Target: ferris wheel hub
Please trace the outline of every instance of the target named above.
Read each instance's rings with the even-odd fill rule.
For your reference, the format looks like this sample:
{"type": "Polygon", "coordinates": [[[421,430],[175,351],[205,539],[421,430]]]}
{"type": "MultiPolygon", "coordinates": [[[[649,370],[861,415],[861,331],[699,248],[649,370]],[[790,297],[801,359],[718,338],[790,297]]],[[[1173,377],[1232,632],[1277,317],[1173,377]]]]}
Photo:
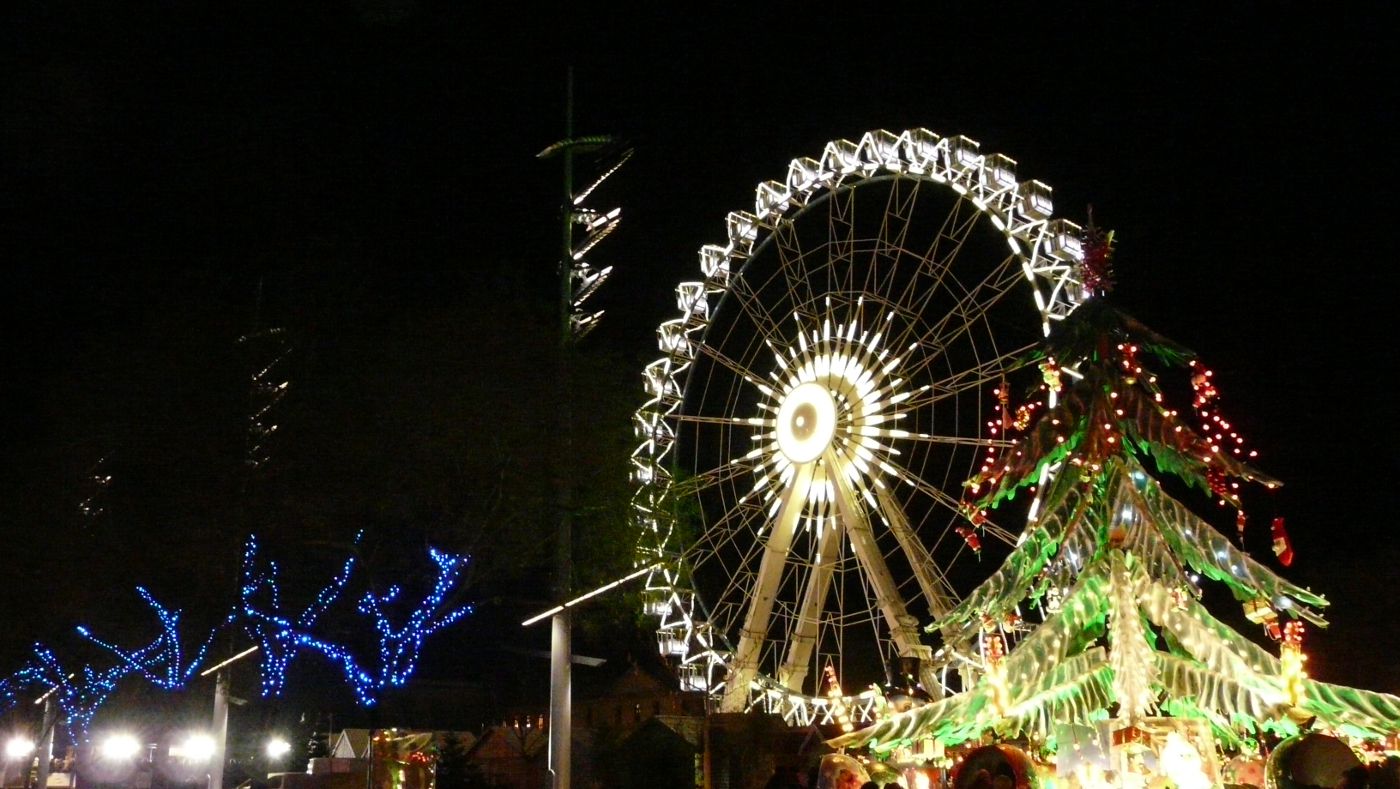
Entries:
{"type": "Polygon", "coordinates": [[[780,450],[787,459],[795,464],[812,462],[822,455],[830,444],[836,431],[837,416],[835,400],[829,390],[819,383],[808,382],[799,385],[782,398],[776,421],[777,442],[780,450]]]}

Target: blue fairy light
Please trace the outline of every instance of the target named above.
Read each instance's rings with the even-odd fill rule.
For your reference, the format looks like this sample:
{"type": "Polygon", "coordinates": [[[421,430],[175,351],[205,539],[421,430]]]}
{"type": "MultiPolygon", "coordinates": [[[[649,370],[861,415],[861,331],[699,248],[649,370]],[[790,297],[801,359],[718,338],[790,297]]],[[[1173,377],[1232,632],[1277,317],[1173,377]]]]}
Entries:
{"type": "Polygon", "coordinates": [[[76,629],[83,637],[113,653],[129,667],[157,686],[167,691],[183,689],[199,669],[218,631],[212,631],[199,648],[193,659],[186,664],[183,659],[183,647],[179,632],[181,611],[167,609],[156,600],[146,588],[137,586],[137,592],[155,612],[160,623],[161,635],[151,644],[139,651],[127,651],[96,637],[88,628],[80,626],[76,629]]]}
{"type": "Polygon", "coordinates": [[[124,663],[102,670],[86,665],[79,671],[65,671],[53,652],[40,644],[34,644],[35,661],[21,670],[27,684],[40,687],[51,693],[61,712],[70,736],[76,741],[86,741],[93,717],[115,689],[119,680],[134,670],[131,665],[124,663]]]}
{"type": "Polygon", "coordinates": [[[373,677],[361,669],[354,655],[346,648],[303,633],[290,634],[296,646],[316,651],[332,662],[339,664],[345,677],[355,694],[357,702],[362,706],[373,706],[377,700],[375,691],[380,685],[373,677]]]}
{"type": "Polygon", "coordinates": [[[448,601],[458,591],[469,557],[430,549],[429,554],[438,571],[431,591],[408,612],[401,625],[395,625],[403,591],[395,584],[380,595],[369,591],[358,600],[357,612],[372,619],[379,641],[378,670],[368,670],[348,646],[326,639],[318,629],[323,616],[343,597],[357,562],[354,556],[347,559],[331,582],[320,590],[309,605],[294,615],[283,610],[276,562],[260,558],[256,535],[245,542],[238,602],[220,626],[214,629],[188,660],[180,633],[182,611],[166,608],[145,588],[137,586],[137,592],[156,614],[161,633],[145,646],[129,650],[100,638],[86,625],[75,628],[82,637],[117,656],[118,664],[102,670],[89,665],[77,671],[65,671],[54,652],[36,643],[33,658],[12,676],[0,679],[0,713],[17,703],[21,689],[42,689],[58,705],[74,740],[85,740],[95,714],[125,676],[137,673],[164,691],[185,688],[200,669],[221,627],[237,623],[257,644],[260,655],[261,696],[278,697],[285,687],[287,670],[300,651],[312,651],[339,667],[361,706],[373,706],[380,690],[404,685],[416,670],[426,638],[472,614],[471,605],[452,606],[448,601]]]}
{"type": "Polygon", "coordinates": [[[469,560],[468,556],[451,554],[430,548],[429,554],[439,571],[432,590],[414,609],[401,627],[394,627],[389,615],[389,609],[402,592],[398,586],[392,586],[383,594],[366,593],[357,607],[360,613],[373,617],[380,642],[380,665],[379,686],[403,686],[416,670],[425,638],[460,620],[473,611],[469,604],[450,609],[444,602],[458,587],[462,570],[469,560]]]}
{"type": "MultiPolygon", "coordinates": [[[[265,568],[259,565],[256,536],[250,536],[245,546],[240,606],[230,618],[239,619],[246,633],[258,643],[261,663],[261,692],[264,697],[278,697],[284,688],[287,670],[298,649],[309,645],[308,640],[316,640],[309,634],[320,618],[340,596],[348,583],[356,561],[354,555],[346,560],[339,573],[294,620],[281,612],[282,604],[278,587],[278,565],[274,562],[267,562],[265,568]],[[261,593],[267,604],[267,610],[257,604],[261,593]]],[[[363,533],[356,535],[357,545],[363,533]]]]}

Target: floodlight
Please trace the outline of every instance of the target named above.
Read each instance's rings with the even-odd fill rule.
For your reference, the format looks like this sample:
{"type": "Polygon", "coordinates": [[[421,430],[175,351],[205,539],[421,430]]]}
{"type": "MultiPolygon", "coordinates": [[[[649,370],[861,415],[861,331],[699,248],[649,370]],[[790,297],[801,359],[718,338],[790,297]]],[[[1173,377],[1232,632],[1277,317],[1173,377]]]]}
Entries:
{"type": "Polygon", "coordinates": [[[99,754],[101,758],[114,761],[123,761],[132,759],[141,751],[141,744],[135,737],[129,734],[122,733],[110,735],[99,744],[99,754]]]}
{"type": "Polygon", "coordinates": [[[22,736],[14,736],[6,743],[5,752],[5,757],[9,760],[18,760],[27,756],[33,752],[35,748],[34,742],[26,737],[22,736]]]}
{"type": "Polygon", "coordinates": [[[276,760],[285,757],[291,750],[292,746],[288,741],[280,737],[275,737],[268,741],[266,747],[266,753],[269,758],[276,760]]]}
{"type": "Polygon", "coordinates": [[[213,757],[216,751],[216,743],[212,737],[203,733],[192,733],[186,739],[179,750],[179,755],[188,762],[207,762],[213,757]]]}

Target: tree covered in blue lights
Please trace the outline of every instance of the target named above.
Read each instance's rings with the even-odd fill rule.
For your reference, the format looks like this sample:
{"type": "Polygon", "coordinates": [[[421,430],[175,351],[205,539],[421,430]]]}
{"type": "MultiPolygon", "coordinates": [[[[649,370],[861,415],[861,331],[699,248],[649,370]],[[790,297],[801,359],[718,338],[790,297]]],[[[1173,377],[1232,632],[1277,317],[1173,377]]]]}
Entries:
{"type": "Polygon", "coordinates": [[[57,705],[73,740],[85,741],[95,714],[127,676],[138,676],[165,692],[184,689],[205,666],[213,641],[228,628],[244,633],[258,648],[262,697],[278,697],[285,691],[288,670],[295,660],[306,655],[336,665],[361,706],[374,706],[383,690],[405,685],[417,668],[426,639],[471,614],[472,606],[453,602],[461,590],[462,575],[469,557],[429,548],[436,576],[430,590],[417,602],[406,600],[403,587],[395,583],[382,592],[367,588],[353,605],[345,604],[339,618],[328,616],[348,594],[358,562],[354,554],[344,560],[335,576],[301,608],[284,600],[277,562],[261,557],[257,537],[249,537],[244,548],[239,598],[226,618],[202,639],[188,640],[181,635],[182,611],[164,606],[143,586],[136,591],[156,615],[160,632],[146,645],[128,649],[100,637],[88,626],[77,626],[78,635],[116,658],[113,665],[66,668],[52,649],[36,643],[32,657],[16,673],[0,679],[0,711],[17,704],[24,694],[47,695],[57,705]],[[360,628],[347,628],[339,621],[348,615],[360,628]],[[375,655],[368,648],[358,649],[358,644],[378,643],[375,655]]]}
{"type": "Polygon", "coordinates": [[[203,660],[218,631],[211,632],[194,652],[190,660],[184,660],[185,653],[179,631],[181,611],[168,609],[159,603],[147,589],[137,586],[137,592],[156,614],[162,631],[152,643],[138,650],[126,650],[99,638],[87,627],[81,625],[76,629],[81,636],[112,653],[132,672],[137,673],[161,689],[169,691],[182,689],[202,666],[203,660]]]}
{"type": "MultiPolygon", "coordinates": [[[[32,659],[9,680],[16,685],[42,689],[58,707],[71,737],[76,740],[86,740],[94,715],[115,690],[119,681],[134,670],[133,665],[124,663],[104,668],[85,665],[77,669],[65,668],[53,651],[40,644],[34,644],[32,659]]],[[[142,649],[136,656],[138,660],[148,657],[142,649]]]]}
{"type": "Polygon", "coordinates": [[[359,612],[372,617],[379,636],[379,664],[378,687],[402,686],[415,671],[425,638],[460,620],[473,610],[469,605],[451,607],[445,603],[459,583],[461,573],[469,558],[430,549],[430,555],[437,567],[438,574],[431,592],[411,610],[402,625],[396,627],[392,621],[392,612],[402,593],[400,587],[392,586],[381,596],[368,591],[358,605],[359,612]]]}
{"type": "Polygon", "coordinates": [[[356,563],[355,555],[346,559],[338,575],[318,593],[311,603],[294,615],[285,612],[279,582],[279,567],[276,561],[260,561],[256,536],[250,536],[245,544],[239,604],[230,615],[229,622],[241,625],[246,634],[258,644],[261,667],[261,692],[264,697],[275,697],[282,693],[288,668],[300,649],[313,649],[340,663],[362,703],[373,703],[359,693],[362,674],[351,655],[344,648],[317,638],[315,632],[321,617],[342,595],[356,563]]]}
{"type": "Polygon", "coordinates": [[[467,605],[453,606],[448,602],[458,588],[468,557],[430,549],[429,554],[438,571],[432,590],[402,618],[402,624],[394,625],[394,612],[404,605],[402,587],[393,584],[382,595],[368,590],[361,598],[355,611],[373,620],[379,646],[375,670],[370,670],[349,644],[327,638],[317,626],[323,616],[343,595],[357,561],[353,556],[347,559],[336,577],[299,613],[286,612],[279,587],[277,562],[260,560],[256,539],[250,538],[245,548],[240,605],[231,616],[260,647],[262,667],[262,693],[266,698],[280,695],[285,685],[287,671],[296,656],[310,652],[338,666],[362,706],[374,705],[380,690],[404,685],[416,669],[425,639],[465,617],[473,609],[467,605]]]}

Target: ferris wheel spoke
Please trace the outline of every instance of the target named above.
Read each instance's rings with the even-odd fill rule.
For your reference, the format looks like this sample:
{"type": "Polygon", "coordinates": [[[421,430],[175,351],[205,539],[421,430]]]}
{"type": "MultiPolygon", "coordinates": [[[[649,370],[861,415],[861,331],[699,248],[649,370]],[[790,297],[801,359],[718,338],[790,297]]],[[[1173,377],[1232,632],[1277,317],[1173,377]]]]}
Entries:
{"type": "Polygon", "coordinates": [[[796,466],[793,480],[784,491],[774,515],[773,527],[763,545],[762,556],[730,669],[721,708],[725,711],[742,711],[746,705],[749,686],[757,674],[762,647],[767,637],[768,629],[787,556],[790,550],[797,522],[802,512],[812,480],[815,463],[804,463],[796,466]]]}
{"type": "MultiPolygon", "coordinates": [[[[1013,265],[1016,261],[1014,256],[1008,256],[986,276],[963,294],[954,305],[944,311],[942,317],[917,339],[912,336],[917,324],[908,321],[897,340],[901,346],[917,342],[929,349],[918,370],[909,370],[911,375],[943,355],[944,350],[970,331],[982,315],[1008,295],[1019,281],[1021,275],[1019,269],[1013,265]]],[[[925,314],[935,291],[931,288],[919,303],[912,308],[913,314],[925,314]]]]}
{"type": "MultiPolygon", "coordinates": [[[[892,470],[903,484],[910,486],[934,502],[938,503],[959,519],[964,518],[962,502],[950,495],[940,488],[927,482],[904,467],[892,461],[886,461],[887,470],[892,470]]],[[[1014,545],[1017,538],[1015,534],[988,519],[982,526],[986,533],[1009,545],[1014,545]]]]}
{"type": "Polygon", "coordinates": [[[933,238],[926,252],[921,258],[925,268],[938,267],[932,271],[939,278],[950,269],[953,261],[957,258],[980,218],[980,214],[970,202],[964,199],[958,199],[946,217],[940,230],[933,238]]]}
{"type": "Polygon", "coordinates": [[[901,302],[908,303],[915,300],[914,296],[922,288],[924,295],[916,300],[925,304],[929,295],[943,287],[943,278],[948,272],[975,224],[977,213],[967,211],[966,201],[958,199],[923,253],[906,251],[918,260],[917,274],[906,283],[899,298],[901,302]]]}
{"type": "MultiPolygon", "coordinates": [[[[691,566],[698,568],[702,567],[712,560],[724,565],[728,573],[734,573],[756,554],[757,547],[747,547],[739,542],[742,534],[746,539],[761,532],[762,527],[754,528],[751,534],[743,527],[764,519],[762,510],[757,504],[739,503],[730,508],[721,516],[706,524],[704,531],[696,540],[697,547],[705,549],[703,553],[690,560],[691,566]],[[723,557],[736,555],[740,557],[737,563],[726,564],[723,557]]],[[[757,540],[752,545],[759,545],[757,540]]]]}
{"type": "Polygon", "coordinates": [[[709,358],[724,367],[761,391],[770,387],[763,380],[761,376],[744,365],[733,359],[708,343],[696,343],[699,354],[709,358]]]}
{"type": "Polygon", "coordinates": [[[720,465],[685,478],[673,481],[670,489],[672,497],[686,497],[696,495],[710,488],[732,480],[744,474],[753,473],[756,468],[755,461],[747,456],[730,460],[720,465]]]}
{"type": "Polygon", "coordinates": [[[729,293],[739,305],[742,310],[756,326],[761,337],[771,345],[785,350],[790,344],[775,318],[768,312],[741,271],[731,276],[729,293]]]}
{"type": "Polygon", "coordinates": [[[1006,448],[1014,446],[1013,440],[950,436],[883,429],[878,429],[865,434],[894,439],[937,445],[1006,448]]]}
{"type": "MultiPolygon", "coordinates": [[[[1006,375],[1024,367],[1024,360],[1034,345],[1028,344],[1001,354],[928,385],[927,389],[917,392],[906,401],[905,407],[910,410],[917,410],[943,400],[961,396],[970,392],[983,390],[987,387],[996,384],[1006,375]]],[[[915,369],[921,370],[925,363],[919,362],[915,369]]]]}
{"type": "Polygon", "coordinates": [[[920,191],[918,182],[896,177],[891,183],[879,232],[872,247],[867,269],[865,292],[870,293],[889,292],[893,287],[893,279],[899,269],[894,265],[880,265],[885,261],[896,261],[902,253],[912,224],[912,219],[920,191]]]}
{"type": "Polygon", "coordinates": [[[709,416],[692,414],[677,413],[670,416],[676,423],[714,425],[745,428],[758,428],[770,426],[771,420],[762,418],[709,416]]]}
{"type": "Polygon", "coordinates": [[[828,287],[826,293],[849,291],[854,287],[855,235],[855,190],[847,189],[834,194],[828,202],[828,228],[825,263],[828,287]]]}
{"type": "Polygon", "coordinates": [[[949,336],[946,332],[947,326],[956,319],[954,330],[960,332],[975,324],[979,316],[986,314],[998,303],[1009,295],[1023,277],[1014,255],[1009,255],[965,292],[934,327],[934,335],[945,343],[949,336]]]}
{"type": "MultiPolygon", "coordinates": [[[[1036,343],[1026,343],[1020,346],[991,355],[941,378],[931,384],[929,389],[919,393],[925,403],[973,392],[986,392],[987,388],[1019,370],[1028,367],[1028,356],[1036,343]]],[[[938,354],[923,354],[906,369],[906,376],[924,376],[938,360],[938,354]]]]}
{"type": "MultiPolygon", "coordinates": [[[[803,310],[815,301],[809,280],[804,276],[804,255],[792,225],[783,225],[776,230],[772,237],[779,261],[778,268],[786,290],[789,303],[794,314],[801,316],[803,310]]],[[[806,315],[809,319],[814,316],[806,315]]]]}

